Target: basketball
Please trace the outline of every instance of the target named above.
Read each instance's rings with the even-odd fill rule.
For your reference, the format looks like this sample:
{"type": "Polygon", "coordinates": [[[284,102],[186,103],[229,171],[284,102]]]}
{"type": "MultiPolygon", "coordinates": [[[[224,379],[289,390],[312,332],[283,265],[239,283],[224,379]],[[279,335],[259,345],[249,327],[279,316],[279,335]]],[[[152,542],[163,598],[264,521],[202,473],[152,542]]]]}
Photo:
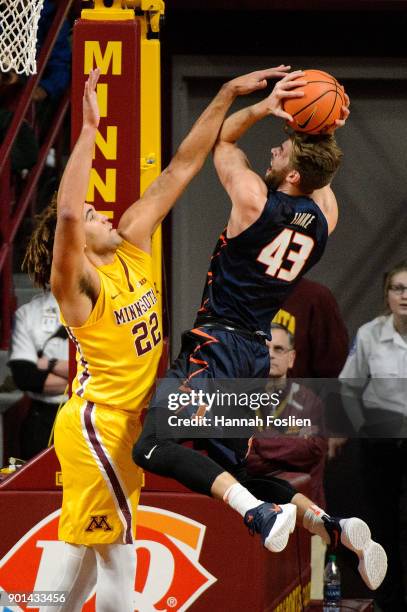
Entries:
{"type": "Polygon", "coordinates": [[[307,80],[307,84],[299,89],[303,91],[305,95],[301,98],[285,99],[283,105],[283,109],[293,117],[293,121],[286,123],[296,131],[311,134],[318,134],[334,126],[335,120],[340,118],[341,114],[341,108],[345,103],[345,90],[333,76],[325,72],[318,70],[304,70],[304,76],[298,77],[307,80]]]}

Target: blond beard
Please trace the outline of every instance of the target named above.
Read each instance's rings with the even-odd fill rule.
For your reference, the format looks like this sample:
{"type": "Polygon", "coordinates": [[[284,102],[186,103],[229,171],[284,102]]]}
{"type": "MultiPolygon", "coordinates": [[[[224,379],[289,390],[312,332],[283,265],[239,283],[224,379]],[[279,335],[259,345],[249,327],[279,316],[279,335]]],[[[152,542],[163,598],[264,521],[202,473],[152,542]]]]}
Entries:
{"type": "Polygon", "coordinates": [[[268,189],[277,190],[280,185],[282,184],[286,177],[288,172],[287,170],[283,170],[277,171],[272,168],[266,175],[264,179],[268,189]]]}

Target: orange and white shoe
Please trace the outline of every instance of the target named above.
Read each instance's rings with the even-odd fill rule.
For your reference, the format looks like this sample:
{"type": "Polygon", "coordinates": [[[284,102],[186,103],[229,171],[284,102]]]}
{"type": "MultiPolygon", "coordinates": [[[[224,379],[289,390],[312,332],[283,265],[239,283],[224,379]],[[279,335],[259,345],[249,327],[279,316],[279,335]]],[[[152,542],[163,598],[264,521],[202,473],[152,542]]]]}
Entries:
{"type": "Polygon", "coordinates": [[[244,522],[252,534],[259,533],[262,539],[264,547],[273,552],[281,552],[287,545],[290,534],[294,531],[296,518],[296,506],[290,503],[279,505],[265,502],[259,506],[248,511],[245,515],[244,522]]]}
{"type": "Polygon", "coordinates": [[[372,540],[370,530],[367,524],[362,520],[355,517],[344,519],[338,519],[325,515],[321,517],[324,525],[330,536],[331,544],[334,548],[340,543],[347,548],[354,552],[359,558],[358,570],[363,580],[368,587],[373,590],[377,589],[380,585],[385,577],[387,570],[387,556],[385,551],[381,545],[372,540]]]}

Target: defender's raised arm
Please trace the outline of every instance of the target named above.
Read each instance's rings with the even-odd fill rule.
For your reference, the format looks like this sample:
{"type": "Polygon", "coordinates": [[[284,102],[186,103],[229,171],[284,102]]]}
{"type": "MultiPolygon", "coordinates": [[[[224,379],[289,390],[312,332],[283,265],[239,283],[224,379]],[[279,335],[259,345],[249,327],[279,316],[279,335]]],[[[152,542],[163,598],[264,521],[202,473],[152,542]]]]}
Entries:
{"type": "Polygon", "coordinates": [[[150,251],[150,238],[152,233],[161,222],[192,179],[201,169],[207,156],[214,145],[226,113],[235,98],[266,87],[267,79],[284,76],[290,67],[282,65],[276,68],[257,71],[236,78],[224,84],[218,93],[196,122],[189,133],[181,144],[169,165],[150,186],[139,200],[130,207],[123,215],[119,224],[119,232],[126,239],[148,252],[150,251]]]}

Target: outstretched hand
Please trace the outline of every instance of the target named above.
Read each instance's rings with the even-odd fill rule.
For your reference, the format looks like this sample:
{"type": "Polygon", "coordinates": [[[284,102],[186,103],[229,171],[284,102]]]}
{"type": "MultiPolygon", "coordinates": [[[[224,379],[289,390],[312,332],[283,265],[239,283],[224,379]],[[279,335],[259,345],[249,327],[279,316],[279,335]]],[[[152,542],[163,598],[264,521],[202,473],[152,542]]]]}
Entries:
{"type": "Polygon", "coordinates": [[[291,67],[287,65],[282,64],[277,67],[255,71],[245,75],[236,78],[228,82],[227,85],[232,88],[235,95],[243,95],[248,94],[257,90],[264,89],[267,85],[267,81],[268,79],[285,77],[287,74],[291,67]]]}
{"type": "Polygon", "coordinates": [[[89,76],[85,84],[83,99],[83,126],[88,126],[98,128],[100,117],[98,104],[96,91],[96,87],[100,74],[100,68],[95,69],[90,71],[89,76]]]}
{"type": "Polygon", "coordinates": [[[270,95],[256,105],[264,115],[273,115],[287,120],[292,122],[292,116],[283,109],[283,100],[289,98],[299,98],[304,96],[304,92],[297,88],[304,87],[307,83],[306,79],[301,78],[305,73],[299,69],[290,73],[284,75],[282,79],[278,81],[270,95]]]}

